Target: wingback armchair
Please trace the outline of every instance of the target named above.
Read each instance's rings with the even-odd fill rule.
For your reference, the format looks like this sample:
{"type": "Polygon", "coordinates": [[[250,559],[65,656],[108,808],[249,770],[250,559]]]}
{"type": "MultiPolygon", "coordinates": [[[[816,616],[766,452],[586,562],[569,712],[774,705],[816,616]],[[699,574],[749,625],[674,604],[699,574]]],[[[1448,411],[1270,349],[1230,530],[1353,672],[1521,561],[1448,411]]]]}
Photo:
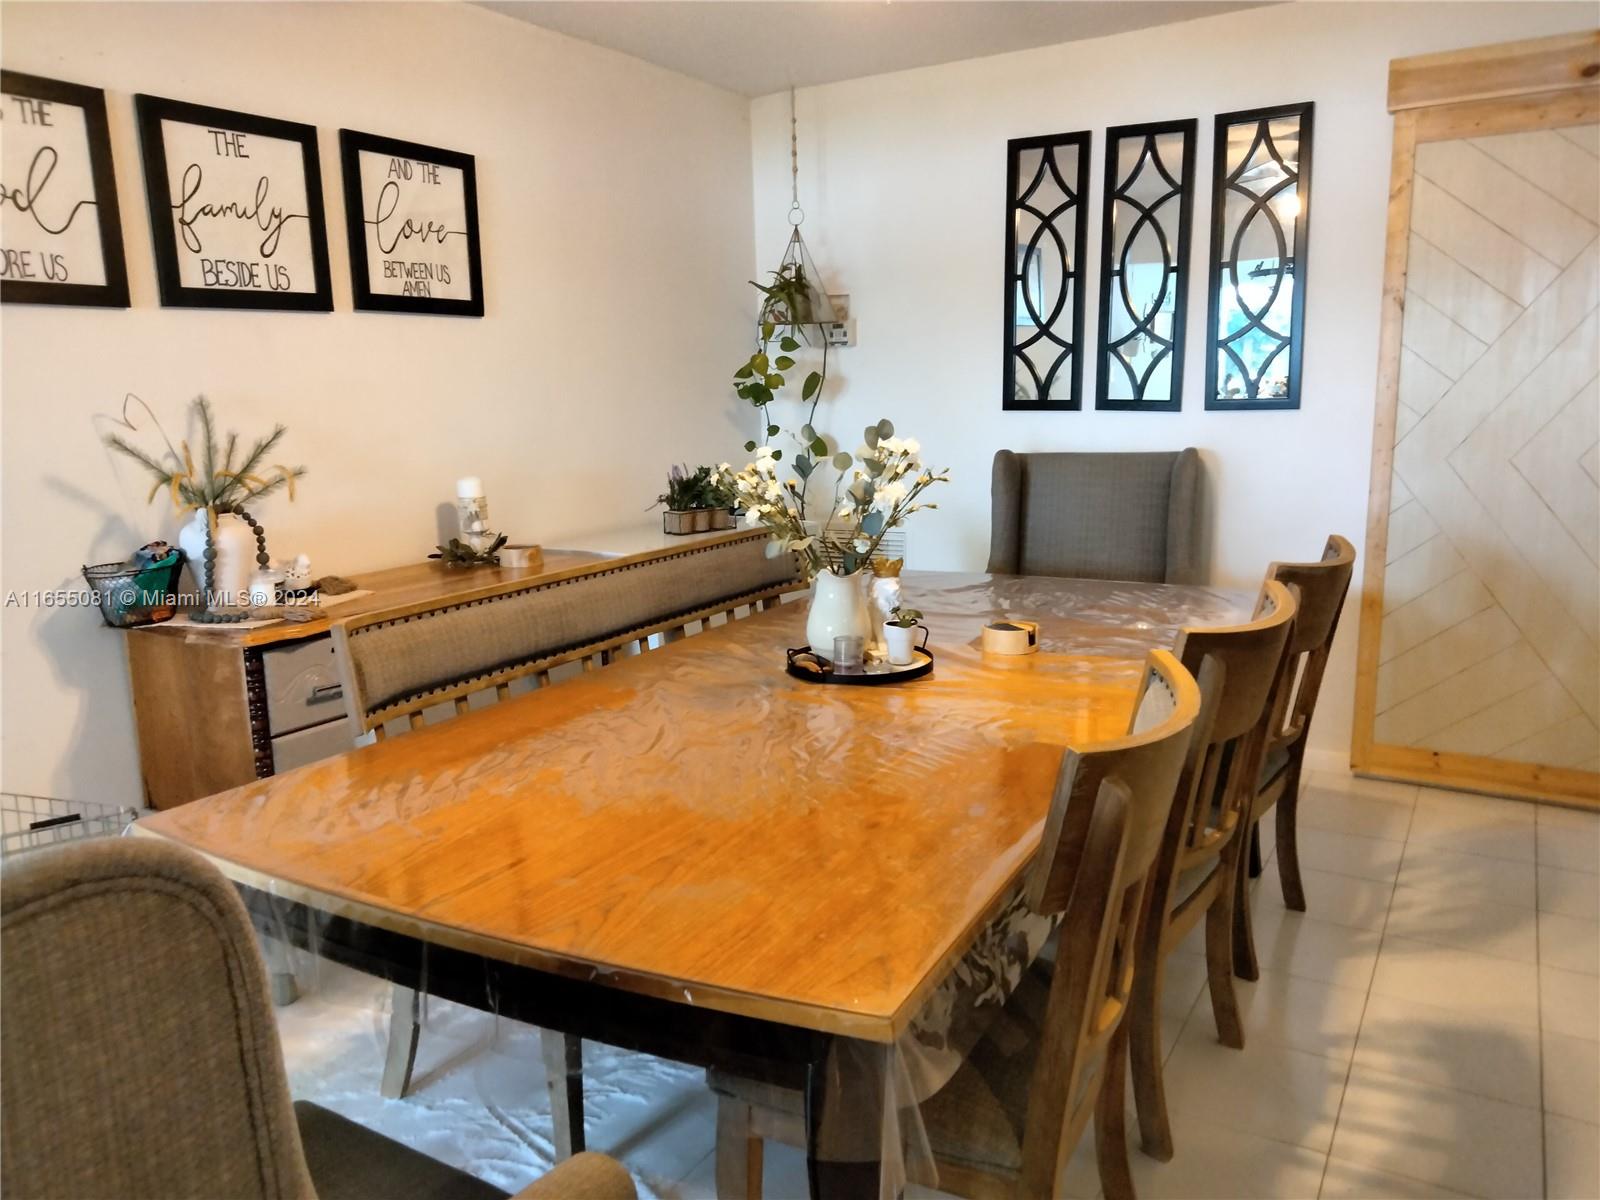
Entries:
{"type": "Polygon", "coordinates": [[[1204,576],[1196,505],[1200,466],[1197,450],[1189,448],[1176,452],[1106,453],[1019,453],[1001,449],[993,458],[990,573],[1196,584],[1204,576]]]}
{"type": "MultiPolygon", "coordinates": [[[[0,875],[0,1007],[0,1191],[9,1199],[113,1197],[140,1200],[492,1200],[505,1192],[306,1101],[291,1104],[262,962],[241,900],[220,873],[197,855],[153,839],[95,839],[19,856],[0,875]]],[[[517,1200],[635,1200],[635,1186],[621,1165],[599,1154],[573,1157],[518,1194],[517,1200]]]]}

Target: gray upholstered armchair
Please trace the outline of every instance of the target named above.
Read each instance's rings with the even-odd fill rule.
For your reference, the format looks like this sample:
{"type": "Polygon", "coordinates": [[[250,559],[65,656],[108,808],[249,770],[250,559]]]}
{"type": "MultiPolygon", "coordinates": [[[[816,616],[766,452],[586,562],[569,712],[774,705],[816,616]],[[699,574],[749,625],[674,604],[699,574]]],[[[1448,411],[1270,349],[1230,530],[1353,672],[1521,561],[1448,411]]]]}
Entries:
{"type": "Polygon", "coordinates": [[[993,463],[990,573],[1175,583],[1202,583],[1196,498],[1200,468],[1197,450],[1190,448],[1177,452],[1117,453],[996,453],[993,463]]]}
{"type": "MultiPolygon", "coordinates": [[[[147,1200],[491,1200],[504,1192],[312,1104],[291,1103],[261,960],[242,902],[223,876],[197,855],[151,839],[125,838],[81,842],[12,859],[0,877],[0,1007],[0,1189],[8,1199],[105,1197],[147,1200]]],[[[635,1200],[629,1173],[611,1159],[587,1153],[570,1159],[520,1193],[516,1200],[635,1200]]]]}

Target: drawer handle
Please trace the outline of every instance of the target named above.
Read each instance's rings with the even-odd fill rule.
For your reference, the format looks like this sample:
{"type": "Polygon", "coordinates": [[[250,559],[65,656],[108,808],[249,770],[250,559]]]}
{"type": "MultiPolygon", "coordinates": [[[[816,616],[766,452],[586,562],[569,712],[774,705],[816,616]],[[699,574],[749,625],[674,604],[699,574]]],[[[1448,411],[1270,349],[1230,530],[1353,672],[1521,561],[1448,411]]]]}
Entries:
{"type": "Polygon", "coordinates": [[[308,705],[334,701],[342,698],[342,685],[338,683],[317,686],[310,691],[306,701],[308,705]]]}

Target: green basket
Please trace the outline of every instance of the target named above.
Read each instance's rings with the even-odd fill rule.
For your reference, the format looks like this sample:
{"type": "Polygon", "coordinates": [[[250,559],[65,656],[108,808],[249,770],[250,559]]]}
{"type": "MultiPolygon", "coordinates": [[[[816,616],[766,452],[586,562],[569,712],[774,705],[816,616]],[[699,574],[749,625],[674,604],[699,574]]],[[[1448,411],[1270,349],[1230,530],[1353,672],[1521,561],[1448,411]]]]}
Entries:
{"type": "Polygon", "coordinates": [[[125,629],[163,622],[175,615],[179,577],[185,558],[182,550],[174,550],[170,561],[137,568],[125,562],[84,566],[81,572],[96,598],[105,623],[114,628],[125,629]]]}

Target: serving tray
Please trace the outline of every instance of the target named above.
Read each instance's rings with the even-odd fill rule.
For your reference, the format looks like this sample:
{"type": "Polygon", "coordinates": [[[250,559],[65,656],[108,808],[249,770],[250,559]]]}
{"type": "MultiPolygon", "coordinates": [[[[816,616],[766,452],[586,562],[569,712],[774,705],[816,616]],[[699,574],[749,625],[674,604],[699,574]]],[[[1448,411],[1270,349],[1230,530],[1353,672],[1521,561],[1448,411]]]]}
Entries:
{"type": "Polygon", "coordinates": [[[927,675],[932,669],[934,660],[931,652],[924,648],[913,649],[913,663],[903,666],[894,666],[887,663],[875,663],[866,665],[857,672],[841,673],[834,671],[831,661],[813,652],[809,646],[787,651],[787,674],[810,683],[858,686],[874,686],[903,683],[927,675]]]}

